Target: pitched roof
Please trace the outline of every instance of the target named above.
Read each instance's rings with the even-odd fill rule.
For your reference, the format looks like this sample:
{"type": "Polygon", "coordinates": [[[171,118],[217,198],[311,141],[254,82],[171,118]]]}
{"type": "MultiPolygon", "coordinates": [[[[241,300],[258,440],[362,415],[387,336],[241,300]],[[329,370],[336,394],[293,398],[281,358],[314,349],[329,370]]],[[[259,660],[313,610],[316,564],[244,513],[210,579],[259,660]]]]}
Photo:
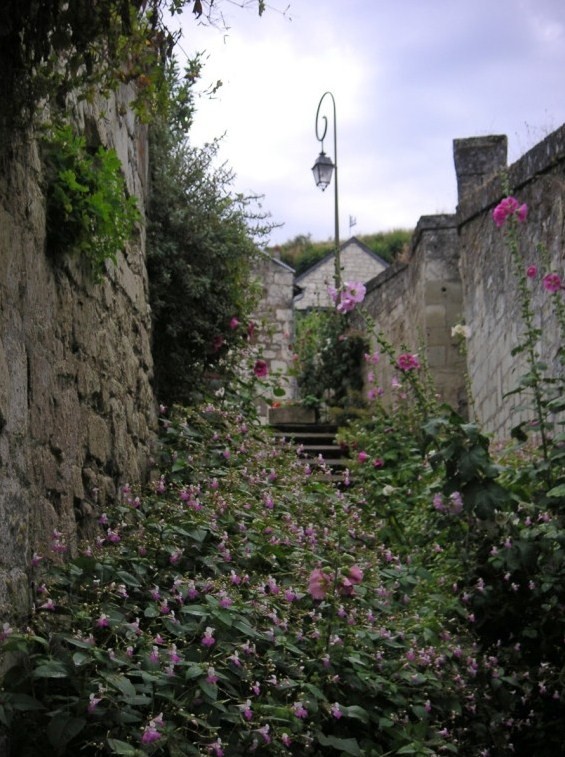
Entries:
{"type": "MultiPolygon", "coordinates": [[[[364,252],[377,262],[381,264],[385,268],[389,266],[390,264],[374,252],[366,245],[359,240],[355,236],[340,245],[340,252],[352,244],[357,245],[364,252]]],[[[331,251],[322,258],[312,265],[298,276],[296,278],[297,283],[328,261],[335,257],[335,251],[331,251]]]]}

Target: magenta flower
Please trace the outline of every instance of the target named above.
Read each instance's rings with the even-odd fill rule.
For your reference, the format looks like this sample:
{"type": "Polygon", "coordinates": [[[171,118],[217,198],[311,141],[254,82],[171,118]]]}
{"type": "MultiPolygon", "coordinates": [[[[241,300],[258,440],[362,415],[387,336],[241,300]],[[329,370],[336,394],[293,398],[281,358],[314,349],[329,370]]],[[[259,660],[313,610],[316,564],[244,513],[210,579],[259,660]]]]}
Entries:
{"type": "Polygon", "coordinates": [[[343,714],[340,707],[339,703],[335,702],[331,707],[330,710],[331,714],[335,719],[339,719],[341,718],[343,714]]]}
{"type": "Polygon", "coordinates": [[[211,647],[215,644],[215,640],[213,636],[214,628],[210,627],[207,627],[201,640],[201,644],[207,647],[211,647]]]}
{"type": "Polygon", "coordinates": [[[293,705],[293,712],[296,717],[302,719],[306,719],[309,713],[300,700],[293,705]]]}
{"type": "Polygon", "coordinates": [[[219,679],[213,666],[209,666],[207,672],[206,681],[210,684],[215,684],[217,683],[219,679]]]}
{"type": "Polygon", "coordinates": [[[420,369],[420,363],[417,355],[409,353],[402,353],[397,359],[396,364],[398,369],[404,372],[408,372],[414,370],[420,369]]]}
{"type": "Polygon", "coordinates": [[[229,325],[232,330],[235,330],[240,324],[240,322],[237,317],[235,317],[235,316],[231,318],[229,325]]]}
{"type": "Polygon", "coordinates": [[[263,359],[258,359],[255,363],[253,371],[257,378],[263,378],[267,377],[269,372],[267,363],[263,359]]]}
{"type": "Polygon", "coordinates": [[[350,581],[354,584],[358,584],[362,581],[364,574],[361,568],[356,565],[350,567],[348,575],[350,581]]]}
{"type": "Polygon", "coordinates": [[[109,619],[107,615],[103,613],[102,613],[98,619],[96,623],[96,626],[100,628],[108,627],[109,625],[109,619]]]}
{"type": "Polygon", "coordinates": [[[102,701],[101,697],[97,697],[94,693],[91,693],[89,697],[89,702],[87,706],[87,712],[90,714],[94,713],[100,701],[102,701]]]}
{"type": "Polygon", "coordinates": [[[560,276],[556,273],[549,273],[544,276],[542,282],[545,290],[551,293],[555,293],[563,288],[562,283],[560,276]]]}
{"type": "Polygon", "coordinates": [[[331,582],[331,576],[320,569],[316,568],[311,573],[309,577],[308,589],[307,590],[313,599],[318,600],[324,599],[329,590],[331,582]]]}
{"type": "Polygon", "coordinates": [[[498,228],[503,226],[509,217],[515,216],[519,222],[524,222],[527,216],[528,208],[526,204],[520,205],[518,201],[513,197],[510,196],[503,199],[496,207],[493,211],[493,219],[498,228]]]}
{"type": "Polygon", "coordinates": [[[336,303],[336,309],[341,313],[347,313],[352,311],[356,306],[364,300],[366,292],[366,286],[361,282],[345,282],[342,289],[338,291],[333,287],[328,287],[328,292],[333,302],[336,303]]]}
{"type": "Polygon", "coordinates": [[[537,275],[538,271],[536,266],[535,265],[531,265],[527,267],[526,272],[526,276],[531,279],[535,278],[537,275]]]}
{"type": "Polygon", "coordinates": [[[360,451],[358,454],[358,460],[360,463],[364,463],[368,458],[369,460],[369,455],[364,451],[360,451]]]}
{"type": "Polygon", "coordinates": [[[145,727],[141,739],[141,743],[145,745],[150,744],[160,739],[161,735],[156,728],[154,721],[150,721],[149,725],[145,727]]]}

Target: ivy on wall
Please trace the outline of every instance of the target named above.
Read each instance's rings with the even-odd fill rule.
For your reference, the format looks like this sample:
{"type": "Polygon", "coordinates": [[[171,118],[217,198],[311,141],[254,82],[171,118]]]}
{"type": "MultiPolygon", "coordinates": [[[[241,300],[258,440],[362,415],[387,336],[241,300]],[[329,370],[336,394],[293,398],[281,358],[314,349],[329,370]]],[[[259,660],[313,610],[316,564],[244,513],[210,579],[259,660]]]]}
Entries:
{"type": "Polygon", "coordinates": [[[46,239],[47,251],[54,259],[68,253],[81,256],[95,280],[99,281],[106,269],[106,261],[116,262],[116,257],[132,234],[140,216],[135,198],[127,195],[124,177],[121,170],[121,164],[115,150],[100,146],[96,149],[89,149],[84,137],[75,134],[69,125],[52,127],[43,144],[43,150],[46,184],[46,239]]]}

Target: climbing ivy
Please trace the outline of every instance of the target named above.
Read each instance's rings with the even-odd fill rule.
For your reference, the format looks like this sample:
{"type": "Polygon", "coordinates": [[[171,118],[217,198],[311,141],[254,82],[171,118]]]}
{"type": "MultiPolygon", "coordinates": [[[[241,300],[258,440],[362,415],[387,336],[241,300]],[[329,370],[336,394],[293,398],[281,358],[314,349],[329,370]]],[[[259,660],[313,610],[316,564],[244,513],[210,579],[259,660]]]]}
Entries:
{"type": "Polygon", "coordinates": [[[66,253],[80,255],[87,265],[95,280],[99,281],[106,269],[106,261],[116,262],[116,256],[131,236],[140,217],[135,197],[127,196],[124,177],[121,171],[121,164],[115,150],[100,146],[96,149],[89,149],[84,137],[75,134],[69,124],[51,128],[43,144],[46,185],[46,241],[48,253],[55,259],[66,253]]]}

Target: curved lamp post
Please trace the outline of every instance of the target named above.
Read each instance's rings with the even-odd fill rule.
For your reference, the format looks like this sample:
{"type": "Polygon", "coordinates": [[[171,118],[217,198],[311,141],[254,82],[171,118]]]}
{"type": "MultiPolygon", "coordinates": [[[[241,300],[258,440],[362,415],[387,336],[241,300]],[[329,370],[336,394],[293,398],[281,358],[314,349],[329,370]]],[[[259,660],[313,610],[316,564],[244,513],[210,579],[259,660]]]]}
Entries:
{"type": "Polygon", "coordinates": [[[338,196],[337,138],[336,125],[336,108],[334,96],[331,92],[327,91],[321,96],[316,113],[315,130],[316,138],[321,144],[321,151],[312,168],[316,185],[324,191],[331,181],[332,175],[335,168],[334,191],[335,235],[335,286],[338,290],[341,285],[341,273],[339,227],[338,196]],[[320,119],[320,110],[326,95],[331,98],[333,109],[334,163],[324,152],[324,139],[327,133],[328,121],[325,115],[320,119]]]}

